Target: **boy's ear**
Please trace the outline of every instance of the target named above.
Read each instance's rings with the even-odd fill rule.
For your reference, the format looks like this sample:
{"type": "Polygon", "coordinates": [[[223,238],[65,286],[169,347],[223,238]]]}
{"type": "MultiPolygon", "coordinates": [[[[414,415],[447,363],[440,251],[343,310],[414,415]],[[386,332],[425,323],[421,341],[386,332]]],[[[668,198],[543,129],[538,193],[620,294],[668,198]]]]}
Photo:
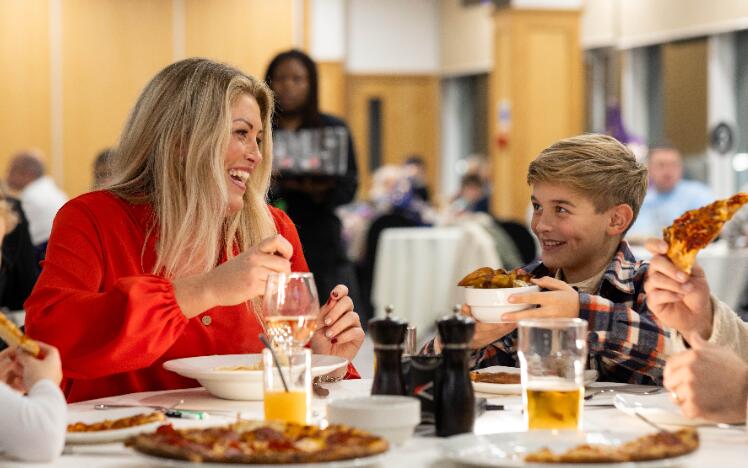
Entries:
{"type": "Polygon", "coordinates": [[[623,234],[630,225],[634,216],[633,209],[627,204],[620,204],[612,208],[611,212],[609,225],[607,230],[609,235],[614,236],[623,234]]]}

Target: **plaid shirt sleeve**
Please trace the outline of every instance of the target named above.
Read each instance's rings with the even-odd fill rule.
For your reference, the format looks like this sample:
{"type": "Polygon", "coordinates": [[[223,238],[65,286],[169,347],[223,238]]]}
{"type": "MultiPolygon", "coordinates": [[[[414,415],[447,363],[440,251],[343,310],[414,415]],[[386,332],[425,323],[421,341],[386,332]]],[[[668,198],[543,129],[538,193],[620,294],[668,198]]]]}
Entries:
{"type": "MultiPolygon", "coordinates": [[[[493,343],[481,348],[470,351],[469,363],[470,369],[478,369],[498,365],[509,366],[514,367],[518,366],[515,349],[516,336],[516,332],[497,340],[493,343]]],[[[419,354],[431,355],[437,354],[435,344],[435,337],[423,346],[419,354]]]]}
{"type": "Polygon", "coordinates": [[[668,333],[663,328],[646,306],[644,292],[640,291],[633,306],[621,303],[616,303],[600,296],[584,293],[579,293],[580,309],[580,318],[587,320],[589,325],[588,343],[590,355],[601,374],[601,380],[622,382],[662,384],[662,375],[665,362],[662,358],[668,333]]]}

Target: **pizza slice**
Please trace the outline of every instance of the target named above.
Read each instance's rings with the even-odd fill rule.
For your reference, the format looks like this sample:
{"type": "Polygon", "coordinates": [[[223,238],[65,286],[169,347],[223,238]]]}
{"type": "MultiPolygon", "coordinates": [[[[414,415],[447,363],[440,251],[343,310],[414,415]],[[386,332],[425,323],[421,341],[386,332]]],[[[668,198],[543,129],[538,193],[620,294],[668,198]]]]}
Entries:
{"type": "Polygon", "coordinates": [[[0,313],[0,338],[10,346],[17,346],[33,356],[38,357],[41,351],[38,343],[24,335],[19,328],[4,315],[5,314],[0,313]]]}
{"type": "Polygon", "coordinates": [[[729,198],[718,200],[706,206],[686,212],[674,221],[672,225],[664,229],[663,238],[668,244],[667,257],[680,269],[690,274],[697,253],[715,239],[722,229],[723,225],[748,201],[748,193],[739,193],[729,198]]]}

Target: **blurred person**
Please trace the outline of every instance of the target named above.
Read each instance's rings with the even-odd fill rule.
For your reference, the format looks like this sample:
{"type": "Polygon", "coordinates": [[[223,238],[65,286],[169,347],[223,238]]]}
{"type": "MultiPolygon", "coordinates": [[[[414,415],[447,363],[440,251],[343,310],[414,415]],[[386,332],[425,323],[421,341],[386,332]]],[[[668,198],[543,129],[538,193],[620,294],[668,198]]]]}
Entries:
{"type": "Polygon", "coordinates": [[[639,242],[648,237],[659,237],[663,229],[668,226],[678,217],[686,211],[700,207],[714,201],[714,196],[706,185],[698,181],[688,180],[683,179],[683,163],[681,153],[673,146],[666,144],[661,144],[650,148],[647,160],[649,175],[649,186],[638,218],[627,235],[631,240],[639,242]]]}
{"type": "MultiPolygon", "coordinates": [[[[135,392],[195,387],[196,382],[163,369],[162,364],[169,359],[207,355],[259,353],[264,347],[257,336],[264,331],[259,308],[269,274],[308,270],[292,219],[266,202],[272,168],[272,93],[263,82],[232,67],[206,59],[192,58],[173,63],[159,72],[144,88],[124,127],[114,161],[114,179],[107,190],[89,192],[68,202],[57,215],[43,272],[30,298],[25,302],[27,334],[58,347],[62,356],[65,397],[71,402],[135,392]]],[[[363,342],[364,334],[345,285],[335,285],[331,291],[320,290],[327,303],[320,309],[310,347],[314,353],[340,356],[351,361],[363,342]]],[[[358,377],[351,366],[334,372],[330,378],[358,377]]]]}
{"type": "Polygon", "coordinates": [[[113,148],[107,148],[99,152],[94,161],[93,168],[93,180],[92,189],[97,190],[109,185],[112,179],[111,167],[114,150],[113,148]]]}
{"type": "Polygon", "coordinates": [[[702,268],[697,263],[689,275],[677,268],[666,255],[668,247],[665,241],[658,239],[651,239],[644,245],[653,255],[650,263],[649,274],[644,286],[649,308],[664,325],[675,331],[671,351],[672,355],[668,358],[664,374],[664,384],[671,392],[671,396],[687,417],[701,417],[720,422],[745,422],[748,407],[748,323],[741,320],[729,306],[712,295],[702,268]]]}
{"type": "Polygon", "coordinates": [[[406,176],[408,177],[413,194],[422,201],[426,203],[430,203],[430,192],[426,182],[426,168],[424,159],[418,155],[412,155],[407,157],[403,165],[406,171],[406,176]]]}
{"type": "Polygon", "coordinates": [[[7,183],[10,190],[17,194],[29,222],[29,229],[32,241],[37,251],[37,258],[41,261],[45,256],[46,247],[52,228],[53,221],[58,211],[68,199],[66,194],[59,188],[51,177],[45,174],[45,169],[39,153],[34,151],[25,151],[15,155],[10,162],[7,175],[7,183]]]}
{"type": "Polygon", "coordinates": [[[64,447],[67,427],[67,405],[59,386],[62,377],[60,357],[56,348],[40,342],[41,356],[37,358],[15,347],[0,352],[0,406],[2,410],[3,422],[0,426],[0,451],[16,459],[34,462],[51,462],[61,454],[64,447]]]}
{"type": "MultiPolygon", "coordinates": [[[[527,176],[533,207],[532,229],[541,242],[540,258],[521,269],[535,277],[531,281],[542,289],[538,293],[516,294],[509,297],[508,303],[539,305],[522,311],[503,314],[504,323],[477,323],[472,344],[471,367],[482,368],[498,365],[518,366],[516,325],[519,320],[541,318],[581,318],[588,322],[588,366],[598,371],[601,381],[658,384],[662,381],[663,355],[668,335],[648,309],[643,289],[648,264],[636,259],[623,238],[636,216],[646,191],[647,168],[637,161],[629,149],[610,136],[595,134],[585,134],[560,140],[542,150],[529,166],[527,176]]],[[[436,338],[424,347],[425,354],[441,351],[436,338]]]]}
{"type": "Polygon", "coordinates": [[[265,78],[275,95],[277,105],[272,131],[280,130],[299,135],[306,133],[312,140],[324,130],[336,128],[344,131],[347,140],[346,169],[344,173],[326,174],[307,172],[290,173],[281,171],[275,176],[271,194],[275,205],[286,211],[295,224],[310,268],[321,290],[327,290],[341,282],[350,286],[349,294],[356,300],[358,295],[354,268],[347,256],[341,233],[342,225],[335,212],[336,208],[352,201],[358,187],[358,173],[354,146],[350,131],[343,120],[320,111],[319,106],[317,69],[313,60],[300,50],[289,50],[274,57],[268,67],[265,78]]]}
{"type": "MultiPolygon", "coordinates": [[[[0,190],[0,241],[2,245],[2,258],[0,262],[0,307],[6,308],[12,311],[21,310],[24,302],[30,294],[35,284],[39,274],[39,267],[34,247],[31,240],[28,228],[28,223],[20,203],[17,199],[3,195],[0,190]]],[[[0,350],[4,343],[0,342],[0,350]]]]}
{"type": "Polygon", "coordinates": [[[460,190],[452,205],[452,210],[457,213],[470,212],[477,212],[490,213],[489,206],[489,195],[486,190],[484,182],[478,174],[470,173],[462,177],[461,181],[460,190]]]}

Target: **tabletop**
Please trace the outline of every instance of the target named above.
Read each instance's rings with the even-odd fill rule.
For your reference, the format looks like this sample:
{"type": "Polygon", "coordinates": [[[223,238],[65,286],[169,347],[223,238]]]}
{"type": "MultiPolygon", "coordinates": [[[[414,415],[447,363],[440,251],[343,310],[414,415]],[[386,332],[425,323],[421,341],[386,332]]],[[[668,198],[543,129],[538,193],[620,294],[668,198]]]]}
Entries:
{"type": "MultiPolygon", "coordinates": [[[[77,403],[69,405],[70,420],[75,420],[76,414],[92,411],[95,404],[102,403],[170,406],[179,401],[184,400],[180,408],[206,410],[210,416],[205,421],[183,420],[171,420],[176,427],[199,426],[222,424],[235,420],[238,411],[243,418],[262,419],[262,402],[246,402],[223,400],[212,397],[202,388],[191,389],[138,393],[77,403]]],[[[155,466],[152,461],[142,458],[119,442],[96,445],[69,445],[62,456],[52,463],[46,464],[22,463],[0,458],[0,466],[11,468],[50,467],[108,467],[127,468],[155,466]]],[[[680,466],[691,467],[716,466],[745,466],[745,459],[748,454],[748,435],[743,427],[720,428],[712,426],[699,428],[701,443],[700,449],[680,466]]],[[[445,459],[441,449],[442,439],[416,435],[404,444],[393,448],[375,466],[394,466],[443,468],[461,466],[445,459]]],[[[586,431],[604,431],[611,430],[644,434],[653,431],[645,423],[614,408],[603,398],[593,398],[585,407],[583,422],[586,431]]],[[[524,422],[521,410],[521,396],[480,395],[489,398],[489,403],[505,405],[505,411],[487,411],[476,420],[474,432],[480,434],[515,432],[524,430],[524,422]]],[[[313,403],[313,419],[324,418],[325,406],[330,399],[366,395],[370,393],[371,379],[344,381],[327,385],[331,393],[325,400],[315,396],[313,403]]]]}

